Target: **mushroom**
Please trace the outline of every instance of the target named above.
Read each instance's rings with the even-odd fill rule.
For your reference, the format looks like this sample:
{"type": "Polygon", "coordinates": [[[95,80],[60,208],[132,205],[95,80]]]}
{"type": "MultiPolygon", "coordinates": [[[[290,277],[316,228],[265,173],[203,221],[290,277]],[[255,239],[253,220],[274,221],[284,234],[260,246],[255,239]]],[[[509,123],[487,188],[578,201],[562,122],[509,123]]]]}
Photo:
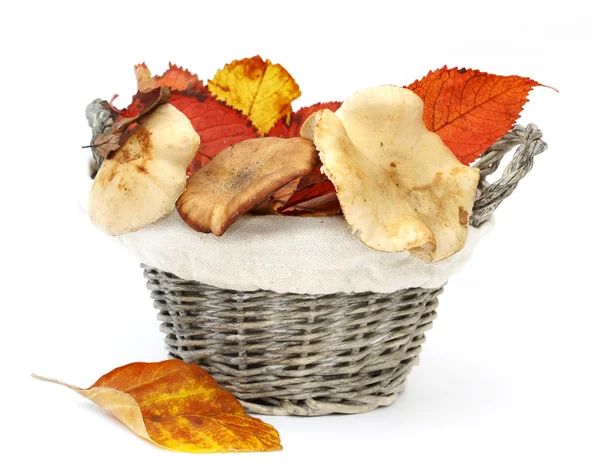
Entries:
{"type": "Polygon", "coordinates": [[[479,176],[479,170],[463,165],[444,144],[439,136],[426,128],[423,121],[423,101],[409,89],[393,86],[382,86],[359,91],[345,101],[338,111],[321,110],[311,116],[302,127],[301,136],[313,140],[323,165],[322,171],[333,181],[345,217],[354,232],[358,231],[361,241],[373,249],[389,252],[408,251],[426,261],[439,261],[459,251],[465,245],[469,218],[474,203],[479,176]]]}
{"type": "Polygon", "coordinates": [[[185,189],[186,179],[186,169],[195,155],[200,145],[200,138],[187,117],[170,104],[164,104],[157,108],[143,123],[138,126],[121,147],[105,159],[92,185],[88,202],[89,215],[93,224],[108,234],[114,236],[135,231],[159,219],[173,210],[176,200],[185,189]]]}
{"type": "Polygon", "coordinates": [[[242,141],[222,151],[207,165],[188,178],[186,190],[177,201],[177,208],[183,220],[196,231],[215,234],[220,237],[237,218],[262,202],[273,192],[292,180],[311,172],[318,162],[318,157],[314,146],[311,141],[301,138],[281,138],[269,137],[242,141]]]}

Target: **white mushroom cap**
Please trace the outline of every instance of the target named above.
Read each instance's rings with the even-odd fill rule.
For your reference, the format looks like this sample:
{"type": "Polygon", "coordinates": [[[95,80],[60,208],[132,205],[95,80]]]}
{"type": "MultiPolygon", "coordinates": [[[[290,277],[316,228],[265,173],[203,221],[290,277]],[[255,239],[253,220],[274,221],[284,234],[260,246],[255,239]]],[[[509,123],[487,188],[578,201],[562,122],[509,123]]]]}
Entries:
{"type": "Polygon", "coordinates": [[[93,224],[108,234],[114,236],[138,230],[171,212],[179,195],[185,190],[186,180],[186,169],[196,154],[200,144],[199,136],[186,116],[170,104],[164,104],[157,108],[131,135],[123,145],[104,161],[93,183],[88,202],[89,215],[93,224]]]}
{"type": "Polygon", "coordinates": [[[303,137],[313,140],[323,164],[323,171],[333,182],[346,220],[364,243],[377,250],[395,252],[407,250],[427,261],[437,261],[452,255],[465,245],[469,219],[479,179],[479,171],[462,164],[444,144],[439,136],[426,128],[423,121],[423,101],[409,89],[392,86],[363,89],[347,99],[335,114],[326,109],[313,114],[300,129],[303,137]]]}

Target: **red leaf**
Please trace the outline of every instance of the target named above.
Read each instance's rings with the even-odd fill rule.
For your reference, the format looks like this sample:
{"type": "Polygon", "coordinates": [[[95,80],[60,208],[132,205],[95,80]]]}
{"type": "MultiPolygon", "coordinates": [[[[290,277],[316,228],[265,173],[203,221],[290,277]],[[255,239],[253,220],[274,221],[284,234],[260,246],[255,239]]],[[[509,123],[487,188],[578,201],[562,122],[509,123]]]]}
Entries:
{"type": "Polygon", "coordinates": [[[318,103],[311,106],[301,108],[297,111],[292,113],[289,119],[289,123],[286,123],[284,118],[278,120],[275,124],[269,131],[266,136],[273,137],[291,138],[300,136],[300,130],[303,124],[308,117],[315,112],[322,109],[328,109],[334,112],[341,106],[341,102],[327,102],[323,103],[318,103]]]}
{"type": "Polygon", "coordinates": [[[169,102],[188,117],[201,139],[200,147],[197,155],[190,165],[188,171],[193,173],[205,165],[222,150],[234,144],[247,139],[259,137],[259,133],[247,118],[240,112],[215,99],[207,90],[196,93],[185,93],[173,92],[169,102]]]}
{"type": "Polygon", "coordinates": [[[531,79],[517,76],[503,76],[490,74],[470,69],[450,69],[444,67],[413,83],[407,87],[421,97],[424,103],[424,121],[427,128],[437,133],[462,163],[467,164],[474,161],[492,144],[509,131],[519,117],[524,105],[528,101],[527,95],[534,86],[544,86],[531,79]]]}
{"type": "Polygon", "coordinates": [[[335,188],[330,180],[324,174],[320,173],[321,163],[311,173],[299,179],[295,186],[289,187],[287,191],[285,186],[274,194],[274,206],[281,214],[296,215],[306,215],[310,214],[315,215],[333,215],[341,212],[341,208],[337,199],[335,188]]]}
{"type": "Polygon", "coordinates": [[[293,194],[282,207],[278,208],[278,212],[288,215],[333,215],[341,213],[341,208],[333,184],[328,179],[300,189],[293,194]]]}
{"type": "MultiPolygon", "coordinates": [[[[336,214],[341,211],[333,185],[320,171],[321,163],[312,171],[312,173],[288,184],[273,194],[273,207],[282,214],[295,215],[336,214]]],[[[272,127],[266,136],[288,138],[299,137],[301,127],[310,115],[322,109],[328,109],[334,112],[341,106],[342,102],[325,102],[302,108],[291,114],[288,124],[282,118],[272,127]]]]}
{"type": "Polygon", "coordinates": [[[292,206],[281,212],[281,214],[288,216],[333,216],[341,213],[341,207],[336,193],[334,192],[325,195],[310,199],[302,203],[292,206]]]}

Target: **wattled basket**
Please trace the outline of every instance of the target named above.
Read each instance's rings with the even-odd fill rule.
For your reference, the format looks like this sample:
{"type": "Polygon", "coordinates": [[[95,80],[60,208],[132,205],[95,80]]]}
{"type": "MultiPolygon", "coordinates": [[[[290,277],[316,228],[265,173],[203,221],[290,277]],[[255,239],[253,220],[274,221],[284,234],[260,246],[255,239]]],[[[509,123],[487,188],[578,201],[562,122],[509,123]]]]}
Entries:
{"type": "MultiPolygon", "coordinates": [[[[199,275],[176,269],[168,260],[179,258],[193,259],[192,250],[202,240],[198,237],[188,237],[189,228],[176,216],[184,231],[168,231],[157,239],[155,235],[162,228],[155,222],[144,235],[147,248],[153,241],[159,255],[140,257],[158,316],[170,356],[201,365],[224,387],[232,392],[249,411],[262,414],[315,416],[333,413],[361,413],[392,404],[403,389],[409,372],[417,363],[426,332],[436,316],[438,298],[449,275],[442,275],[435,283],[411,282],[399,288],[396,275],[399,271],[413,278],[425,263],[404,267],[379,268],[379,277],[355,263],[350,270],[360,277],[369,278],[370,283],[361,289],[331,287],[319,289],[319,285],[331,279],[328,268],[310,282],[289,292],[276,292],[263,287],[263,283],[228,282],[239,287],[227,289],[179,277],[164,270],[177,271],[184,278],[195,277],[208,283],[216,278],[208,259],[194,260],[191,269],[207,274],[199,275]],[[301,294],[297,292],[327,292],[327,294],[301,294]],[[367,292],[335,292],[339,290],[367,292]],[[380,287],[387,281],[389,287],[380,287]],[[407,287],[417,284],[423,287],[407,287]]],[[[547,148],[536,125],[516,126],[486,151],[476,164],[481,176],[470,222],[473,227],[488,226],[487,221],[500,203],[513,192],[519,182],[532,168],[534,157],[547,148]],[[490,183],[485,179],[497,170],[503,157],[517,146],[515,152],[497,181],[490,183]]],[[[88,106],[87,116],[95,138],[111,124],[115,115],[98,100],[88,106]]],[[[311,224],[310,249],[321,259],[328,246],[337,245],[338,238],[324,237],[328,230],[311,224]],[[326,239],[317,249],[313,243],[316,237],[326,239]]],[[[222,241],[201,247],[217,256],[222,264],[231,266],[224,257],[235,249],[246,248],[241,236],[227,244],[222,241]]],[[[248,255],[240,250],[246,264],[264,268],[286,283],[289,277],[277,270],[259,254],[248,255]]],[[[258,239],[259,244],[274,242],[276,232],[267,229],[258,234],[246,231],[245,235],[258,239]]],[[[95,149],[92,175],[96,173],[102,161],[95,149]]],[[[299,246],[286,238],[284,243],[293,245],[284,255],[292,255],[299,246]]],[[[339,244],[338,251],[347,257],[350,244],[339,244]]],[[[451,258],[469,258],[466,247],[451,258]]],[[[226,271],[228,277],[242,278],[233,268],[226,271]]],[[[358,257],[368,265],[379,260],[358,257]]],[[[306,251],[300,251],[303,259],[312,259],[306,251]]],[[[281,229],[287,234],[289,220],[281,229]]]]}
{"type": "MultiPolygon", "coordinates": [[[[417,363],[426,332],[432,325],[442,288],[428,289],[414,288],[388,293],[343,293],[322,295],[227,290],[183,279],[147,265],[142,265],[161,326],[170,356],[201,365],[224,387],[231,391],[249,411],[260,414],[313,416],[334,413],[361,413],[392,404],[403,389],[409,372],[417,363]]],[[[477,163],[481,171],[481,181],[471,220],[474,227],[487,221],[497,206],[512,193],[518,183],[531,169],[534,156],[546,150],[541,131],[531,124],[525,128],[518,125],[488,150],[477,163]],[[491,184],[484,179],[497,169],[503,156],[517,145],[517,151],[499,179],[491,184]]]]}

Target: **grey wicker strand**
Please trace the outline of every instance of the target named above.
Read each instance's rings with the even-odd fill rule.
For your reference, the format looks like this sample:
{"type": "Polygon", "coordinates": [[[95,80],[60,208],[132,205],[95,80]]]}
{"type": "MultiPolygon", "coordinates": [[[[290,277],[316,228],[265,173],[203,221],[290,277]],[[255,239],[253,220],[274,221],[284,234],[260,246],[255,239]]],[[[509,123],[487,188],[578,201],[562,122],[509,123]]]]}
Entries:
{"type": "MultiPolygon", "coordinates": [[[[383,294],[367,292],[320,295],[228,290],[180,278],[170,273],[142,264],[147,282],[165,337],[165,344],[170,356],[201,365],[225,388],[232,392],[248,411],[261,414],[314,416],[335,413],[361,413],[392,404],[404,388],[408,374],[417,363],[426,332],[432,325],[442,288],[428,289],[414,288],[383,294]]],[[[534,156],[547,149],[535,124],[525,127],[518,125],[485,152],[477,164],[482,175],[471,219],[473,227],[486,222],[499,204],[514,191],[518,183],[532,168],[534,156]],[[489,184],[485,178],[498,169],[502,158],[517,145],[513,158],[497,181],[489,184]]],[[[103,101],[95,100],[85,111],[95,136],[112,123],[114,117],[103,101]]],[[[93,174],[99,169],[102,159],[94,151],[93,174]]]]}
{"type": "Polygon", "coordinates": [[[542,133],[533,123],[526,126],[516,125],[503,137],[491,146],[481,157],[474,166],[480,168],[481,177],[479,185],[479,193],[474,205],[471,221],[472,226],[478,227],[489,219],[499,204],[513,192],[522,178],[530,171],[533,166],[534,157],[547,149],[547,145],[542,139],[542,133]],[[485,178],[496,171],[502,159],[511,149],[519,144],[512,160],[507,165],[501,177],[496,182],[489,184],[485,178]]]}

